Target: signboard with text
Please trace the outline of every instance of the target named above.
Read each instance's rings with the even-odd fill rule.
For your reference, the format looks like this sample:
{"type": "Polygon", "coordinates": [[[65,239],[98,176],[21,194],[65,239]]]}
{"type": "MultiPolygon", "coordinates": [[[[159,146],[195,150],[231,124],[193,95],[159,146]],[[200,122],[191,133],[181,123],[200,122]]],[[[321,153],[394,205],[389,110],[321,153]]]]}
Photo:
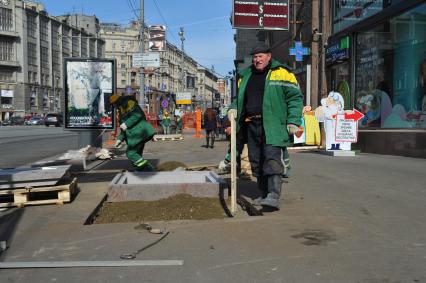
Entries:
{"type": "Polygon", "coordinates": [[[275,30],[289,30],[289,1],[287,0],[252,1],[241,1],[233,0],[233,11],[232,18],[233,28],[240,29],[252,29],[275,30]]]}
{"type": "Polygon", "coordinates": [[[176,93],[176,104],[181,105],[190,105],[192,102],[192,96],[190,92],[180,92],[176,93]]]}
{"type": "Polygon", "coordinates": [[[132,56],[132,66],[135,67],[153,68],[157,68],[160,67],[160,55],[157,51],[156,53],[152,52],[154,53],[137,53],[132,56]]]}
{"type": "Polygon", "coordinates": [[[336,115],[335,139],[336,142],[345,142],[356,143],[358,139],[358,122],[364,115],[355,109],[351,114],[347,111],[343,114],[336,115]]]}

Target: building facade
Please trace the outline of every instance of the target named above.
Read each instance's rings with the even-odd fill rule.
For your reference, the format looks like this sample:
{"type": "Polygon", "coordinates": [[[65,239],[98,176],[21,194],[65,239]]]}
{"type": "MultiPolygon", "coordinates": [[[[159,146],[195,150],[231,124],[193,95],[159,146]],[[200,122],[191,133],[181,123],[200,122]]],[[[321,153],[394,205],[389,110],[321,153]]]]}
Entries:
{"type": "Polygon", "coordinates": [[[104,41],[93,34],[88,33],[82,28],[69,25],[58,18],[49,15],[41,4],[34,4],[17,0],[0,3],[0,91],[1,99],[0,104],[1,120],[14,116],[20,116],[36,114],[43,115],[49,112],[62,112],[64,104],[63,99],[63,59],[67,57],[100,58],[104,57],[104,41]]]}
{"type": "MultiPolygon", "coordinates": [[[[191,92],[192,102],[188,109],[193,109],[198,106],[205,108],[206,101],[211,98],[210,93],[217,92],[217,82],[218,78],[205,68],[200,67],[198,63],[187,54],[177,47],[167,41],[165,51],[159,52],[160,62],[160,66],[156,68],[144,68],[144,87],[145,99],[144,103],[150,114],[161,116],[164,110],[171,111],[176,107],[181,107],[175,105],[176,93],[181,92],[191,92]],[[207,75],[208,79],[203,79],[207,75]],[[200,76],[204,77],[200,81],[200,76]]],[[[106,57],[116,59],[117,63],[117,91],[121,93],[129,92],[139,94],[141,69],[133,66],[133,56],[140,53],[139,26],[139,22],[132,22],[127,26],[111,23],[101,23],[100,34],[105,41],[106,51],[106,57]]],[[[144,50],[148,50],[148,27],[144,28],[144,50]]]]}

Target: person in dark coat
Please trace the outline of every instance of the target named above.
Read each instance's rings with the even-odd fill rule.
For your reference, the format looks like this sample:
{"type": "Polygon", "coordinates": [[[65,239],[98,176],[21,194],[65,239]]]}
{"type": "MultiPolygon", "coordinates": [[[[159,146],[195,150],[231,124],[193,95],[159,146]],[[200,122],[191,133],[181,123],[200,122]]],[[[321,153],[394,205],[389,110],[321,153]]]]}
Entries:
{"type": "Polygon", "coordinates": [[[210,146],[210,148],[214,148],[215,135],[217,126],[217,112],[212,108],[210,107],[205,110],[204,115],[204,126],[206,133],[206,148],[210,146]],[[211,145],[210,143],[211,139],[211,145]]]}

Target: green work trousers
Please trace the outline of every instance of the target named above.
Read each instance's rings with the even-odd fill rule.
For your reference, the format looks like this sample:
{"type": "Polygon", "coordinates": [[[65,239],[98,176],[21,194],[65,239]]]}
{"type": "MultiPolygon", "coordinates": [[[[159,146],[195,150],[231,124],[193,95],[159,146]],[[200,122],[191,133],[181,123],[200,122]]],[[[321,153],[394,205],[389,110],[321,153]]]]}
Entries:
{"type": "Polygon", "coordinates": [[[145,144],[146,143],[142,142],[135,146],[127,146],[126,156],[134,165],[143,158],[143,152],[145,144]]]}

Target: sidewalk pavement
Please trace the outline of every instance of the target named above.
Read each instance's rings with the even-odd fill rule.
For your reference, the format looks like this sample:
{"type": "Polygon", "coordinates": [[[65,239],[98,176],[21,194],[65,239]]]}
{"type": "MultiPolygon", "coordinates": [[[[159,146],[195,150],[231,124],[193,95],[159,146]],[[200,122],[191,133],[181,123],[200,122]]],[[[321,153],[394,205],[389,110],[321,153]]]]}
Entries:
{"type": "MultiPolygon", "coordinates": [[[[166,228],[172,233],[163,241],[139,254],[137,260],[184,260],[184,266],[93,268],[76,268],[0,270],[0,282],[366,282],[426,282],[426,181],[425,176],[426,160],[400,157],[363,154],[352,157],[333,158],[310,151],[290,151],[292,174],[285,182],[281,210],[258,217],[250,217],[240,211],[236,218],[202,221],[177,221],[149,223],[155,227],[166,228]]],[[[122,253],[135,251],[159,237],[134,228],[138,223],[83,225],[85,220],[105,195],[109,183],[118,170],[129,168],[126,158],[119,158],[78,176],[80,192],[72,203],[63,205],[36,206],[10,210],[0,216],[0,240],[7,239],[10,246],[8,250],[0,255],[0,261],[9,262],[38,261],[117,261],[122,253]]],[[[198,165],[217,164],[224,156],[229,142],[219,140],[213,149],[202,148],[205,139],[194,139],[191,134],[185,134],[185,140],[149,143],[146,148],[146,157],[156,163],[179,161],[189,166],[198,165]]],[[[247,181],[239,181],[239,192],[248,196],[255,196],[255,183],[247,181]]]]}

